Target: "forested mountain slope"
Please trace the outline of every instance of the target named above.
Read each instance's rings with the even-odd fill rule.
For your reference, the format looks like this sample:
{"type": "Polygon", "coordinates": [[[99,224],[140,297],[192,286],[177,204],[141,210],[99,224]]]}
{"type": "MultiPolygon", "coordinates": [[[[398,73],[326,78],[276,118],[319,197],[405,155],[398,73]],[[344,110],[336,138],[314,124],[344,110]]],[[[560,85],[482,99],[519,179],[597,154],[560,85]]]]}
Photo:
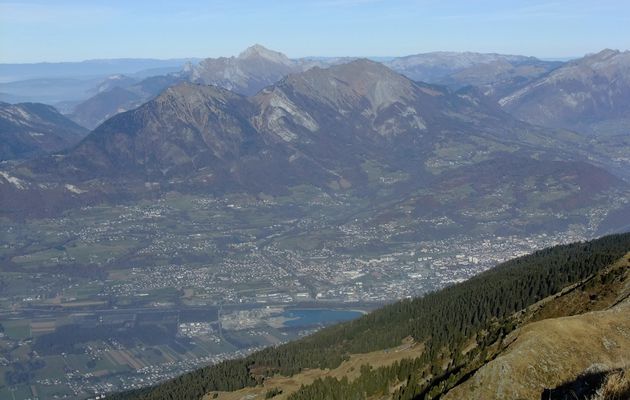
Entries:
{"type": "MultiPolygon", "coordinates": [[[[353,380],[330,377],[335,375],[322,372],[321,376],[288,396],[292,399],[362,399],[378,395],[398,399],[437,398],[468,379],[489,361],[498,356],[512,340],[510,332],[534,320],[578,314],[593,309],[600,309],[613,305],[623,293],[628,268],[627,261],[620,261],[630,250],[630,233],[609,236],[593,241],[554,247],[506,262],[467,281],[417,299],[396,302],[355,321],[334,326],[301,340],[261,351],[243,359],[229,361],[190,373],[152,388],[110,396],[111,399],[196,399],[210,393],[210,397],[226,398],[224,392],[259,386],[261,393],[269,389],[269,396],[275,394],[268,387],[260,385],[279,375],[299,377],[316,369],[327,370],[339,368],[355,354],[395,348],[403,343],[419,343],[424,347],[420,353],[414,345],[406,346],[407,351],[413,348],[413,357],[378,367],[364,366],[353,380]]],[[[289,393],[278,394],[285,399],[289,393]]]]}

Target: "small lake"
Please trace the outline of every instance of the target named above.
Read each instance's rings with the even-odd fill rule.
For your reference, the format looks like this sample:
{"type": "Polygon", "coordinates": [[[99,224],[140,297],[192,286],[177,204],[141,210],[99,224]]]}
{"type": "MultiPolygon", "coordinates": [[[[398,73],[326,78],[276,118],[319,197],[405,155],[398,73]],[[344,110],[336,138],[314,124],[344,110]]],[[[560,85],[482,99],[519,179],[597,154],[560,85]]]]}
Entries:
{"type": "Polygon", "coordinates": [[[287,327],[294,327],[292,328],[306,327],[318,325],[328,325],[335,323],[351,320],[359,317],[363,315],[361,312],[349,310],[312,309],[293,309],[291,310],[287,310],[282,313],[282,317],[291,318],[283,324],[287,327]]]}

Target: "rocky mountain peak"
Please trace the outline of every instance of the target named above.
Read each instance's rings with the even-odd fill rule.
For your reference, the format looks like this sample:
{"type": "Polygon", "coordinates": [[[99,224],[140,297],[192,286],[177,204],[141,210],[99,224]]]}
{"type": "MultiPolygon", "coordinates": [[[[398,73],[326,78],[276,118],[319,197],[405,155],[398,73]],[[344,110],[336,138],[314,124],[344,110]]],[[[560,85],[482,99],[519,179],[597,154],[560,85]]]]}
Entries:
{"type": "Polygon", "coordinates": [[[564,68],[566,70],[572,67],[576,67],[596,71],[605,71],[614,68],[622,68],[626,70],[630,68],[630,51],[623,51],[609,49],[605,49],[597,53],[591,54],[579,59],[573,61],[567,64],[564,68]]]}
{"type": "Polygon", "coordinates": [[[293,63],[287,56],[280,52],[275,51],[267,48],[259,44],[254,45],[249,47],[239,54],[237,58],[243,60],[251,59],[260,58],[277,63],[287,65],[292,65],[293,63]]]}
{"type": "Polygon", "coordinates": [[[196,65],[187,68],[184,74],[190,81],[223,87],[244,95],[253,95],[265,87],[277,82],[288,74],[299,70],[298,65],[283,54],[266,48],[260,45],[253,45],[235,57],[208,58],[201,61],[196,65]]]}
{"type": "Polygon", "coordinates": [[[336,65],[326,68],[315,67],[303,73],[290,75],[277,86],[283,87],[290,86],[292,90],[314,99],[334,106],[342,110],[361,100],[368,100],[373,111],[387,106],[396,102],[413,97],[415,92],[414,83],[405,77],[391,70],[380,63],[364,59],[358,59],[345,64],[336,65]]]}
{"type": "Polygon", "coordinates": [[[591,55],[589,55],[585,58],[592,59],[605,60],[615,56],[621,53],[619,50],[611,49],[606,48],[598,52],[591,55]]]}

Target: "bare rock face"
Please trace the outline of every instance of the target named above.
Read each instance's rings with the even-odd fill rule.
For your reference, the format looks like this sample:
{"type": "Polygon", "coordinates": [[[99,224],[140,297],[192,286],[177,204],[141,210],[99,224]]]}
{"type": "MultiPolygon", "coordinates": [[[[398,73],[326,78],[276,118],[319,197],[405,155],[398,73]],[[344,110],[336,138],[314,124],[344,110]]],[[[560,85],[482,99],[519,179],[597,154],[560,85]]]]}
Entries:
{"type": "Polygon", "coordinates": [[[203,60],[194,66],[190,66],[186,74],[189,80],[196,83],[219,86],[244,95],[253,95],[261,89],[278,81],[291,72],[297,72],[301,70],[300,64],[291,60],[282,53],[270,50],[258,44],[247,49],[236,57],[210,58],[203,60]]]}
{"type": "Polygon", "coordinates": [[[86,130],[62,115],[54,108],[45,104],[33,103],[9,104],[0,102],[0,161],[27,158],[47,153],[61,150],[77,142],[87,134],[86,130]]]}
{"type": "Polygon", "coordinates": [[[251,60],[255,61],[266,60],[274,63],[279,65],[282,64],[288,66],[293,66],[294,62],[290,60],[287,56],[280,52],[268,49],[258,43],[242,51],[237,58],[241,60],[251,60]]]}
{"type": "MultiPolygon", "coordinates": [[[[392,112],[401,117],[416,116],[416,111],[412,108],[404,105],[415,101],[419,92],[418,86],[406,78],[397,74],[380,64],[366,60],[358,60],[349,63],[324,69],[317,67],[311,69],[304,73],[291,75],[277,84],[264,90],[253,99],[260,107],[261,113],[257,118],[258,124],[268,132],[289,141],[312,142],[312,132],[320,131],[323,125],[350,123],[355,127],[350,129],[363,131],[362,136],[368,136],[373,133],[379,133],[385,136],[402,132],[394,125],[386,127],[393,120],[385,120],[384,116],[390,112],[392,108],[401,108],[392,112]]],[[[422,118],[417,118],[416,128],[422,129],[422,118]]]]}

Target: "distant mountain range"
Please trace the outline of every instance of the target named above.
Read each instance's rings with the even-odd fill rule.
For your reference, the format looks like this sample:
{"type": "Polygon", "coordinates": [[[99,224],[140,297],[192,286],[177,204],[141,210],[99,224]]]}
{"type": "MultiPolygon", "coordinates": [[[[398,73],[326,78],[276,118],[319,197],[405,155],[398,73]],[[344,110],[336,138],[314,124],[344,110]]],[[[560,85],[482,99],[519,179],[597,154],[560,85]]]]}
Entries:
{"type": "MultiPolygon", "coordinates": [[[[162,74],[175,75],[172,84],[181,79],[191,82],[216,85],[241,94],[250,95],[278,81],[289,74],[302,72],[314,66],[323,67],[353,60],[350,58],[316,58],[290,59],[282,53],[267,49],[260,45],[254,45],[235,57],[210,58],[202,60],[98,60],[75,63],[12,65],[0,65],[0,77],[6,81],[12,77],[20,82],[0,83],[0,100],[11,101],[41,101],[58,106],[69,112],[74,120],[91,129],[118,111],[131,109],[158,95],[161,90],[148,91],[131,88],[145,78],[162,74]],[[120,89],[129,90],[135,94],[122,94],[120,89]],[[117,93],[106,95],[106,91],[115,89],[117,93]],[[39,78],[32,84],[25,79],[39,78]],[[111,75],[105,79],[102,74],[109,71],[111,75]],[[98,75],[103,82],[97,84],[98,75]]],[[[558,62],[549,62],[530,57],[492,54],[436,52],[383,60],[386,65],[414,80],[445,85],[456,88],[468,85],[483,86],[486,92],[497,98],[562,64],[558,62]]]]}
{"type": "Polygon", "coordinates": [[[413,80],[445,85],[456,89],[466,86],[476,86],[484,89],[484,93],[494,98],[499,98],[501,94],[508,93],[521,86],[561,66],[562,62],[543,61],[533,57],[496,54],[444,52],[435,52],[396,58],[386,63],[391,68],[413,80]]]}
{"type": "MultiPolygon", "coordinates": [[[[134,81],[139,81],[145,78],[160,75],[164,75],[179,72],[187,62],[196,62],[198,59],[189,58],[185,59],[162,60],[142,59],[126,59],[92,60],[76,62],[22,64],[0,64],[0,101],[12,103],[27,102],[39,102],[52,105],[65,114],[71,114],[74,108],[78,104],[103,91],[103,82],[110,82],[112,77],[123,75],[127,76],[134,81]]],[[[93,128],[93,126],[79,122],[87,128],[93,128]]]]}
{"type": "Polygon", "coordinates": [[[44,104],[32,103],[9,104],[0,102],[0,161],[28,158],[64,149],[75,144],[87,134],[87,130],[62,115],[52,107],[44,104]]]}
{"type": "Polygon", "coordinates": [[[482,161],[507,151],[540,151],[539,143],[546,141],[546,132],[515,120],[474,92],[455,93],[440,87],[416,83],[375,62],[363,59],[325,69],[314,68],[300,74],[293,74],[249,98],[215,86],[182,83],[167,89],[156,98],[132,111],[118,115],[99,127],[79,145],[43,169],[49,173],[56,168],[72,170],[69,179],[119,175],[129,179],[133,177],[158,182],[184,174],[187,180],[192,178],[191,173],[202,170],[212,188],[242,180],[243,187],[258,184],[272,184],[254,179],[250,182],[244,168],[252,162],[255,171],[260,171],[261,155],[280,152],[283,156],[270,157],[271,161],[286,163],[286,168],[264,175],[278,182],[282,173],[294,174],[303,169],[321,185],[342,181],[349,185],[361,176],[353,170],[362,158],[373,157],[379,161],[410,169],[427,168],[439,171],[453,168],[444,160],[438,160],[436,150],[450,142],[458,144],[452,150],[455,167],[482,161]],[[487,143],[482,153],[470,152],[474,143],[487,143]],[[470,132],[471,126],[480,126],[483,132],[470,132]],[[411,148],[413,153],[403,156],[411,148]]]}
{"type": "MultiPolygon", "coordinates": [[[[455,90],[468,86],[477,87],[483,94],[500,103],[505,110],[530,123],[587,132],[598,132],[607,136],[608,150],[619,146],[620,138],[616,135],[608,137],[611,130],[619,134],[628,119],[623,104],[628,92],[627,81],[630,62],[626,53],[607,50],[597,54],[569,62],[545,61],[532,57],[496,54],[437,52],[388,59],[383,61],[386,66],[416,81],[447,86],[455,90]]],[[[0,84],[1,97],[9,101],[31,101],[38,96],[45,102],[57,104],[77,123],[91,129],[120,112],[132,109],[157,96],[167,87],[183,81],[218,86],[240,94],[250,96],[290,74],[301,73],[315,66],[323,67],[351,61],[353,58],[331,58],[291,59],[279,52],[267,49],[260,45],[254,45],[237,56],[188,61],[184,66],[171,69],[169,74],[150,76],[150,70],[132,75],[114,74],[97,84],[95,80],[75,79],[53,79],[0,84]],[[58,102],[71,97],[85,99],[78,102],[58,102]],[[85,100],[89,91],[94,94],[85,100]]],[[[184,60],[171,60],[160,62],[153,60],[115,60],[107,67],[124,72],[151,65],[155,73],[169,65],[183,65],[184,60]]],[[[100,60],[69,65],[80,74],[91,65],[96,73],[106,67],[100,60]]],[[[50,66],[55,74],[58,68],[55,64],[50,66]]]]}
{"type": "Polygon", "coordinates": [[[142,74],[148,71],[153,75],[166,72],[165,69],[174,72],[180,69],[187,62],[199,60],[194,58],[171,59],[163,60],[158,59],[126,58],[116,59],[89,60],[77,62],[52,62],[0,64],[0,82],[4,83],[24,80],[48,78],[80,78],[106,76],[116,74],[142,74]]]}
{"type": "MultiPolygon", "coordinates": [[[[34,212],[46,215],[69,207],[159,195],[172,190],[221,195],[231,192],[285,194],[302,183],[335,193],[349,192],[360,198],[387,201],[390,208],[376,207],[363,215],[366,221],[404,224],[410,214],[421,217],[446,215],[471,228],[491,204],[511,210],[503,216],[519,223],[506,224],[506,232],[518,232],[536,226],[529,215],[560,210],[591,214],[601,205],[614,203],[628,191],[629,142],[622,131],[589,137],[566,130],[568,126],[546,127],[515,105],[527,96],[503,97],[500,103],[488,93],[492,84],[457,88],[414,81],[380,63],[363,59],[295,60],[255,45],[237,57],[205,60],[178,73],[140,79],[116,74],[100,84],[94,97],[77,106],[71,117],[85,125],[98,127],[79,144],[51,156],[41,157],[6,170],[0,184],[5,214],[17,216],[34,212]],[[374,173],[393,177],[375,180],[374,173]]],[[[516,78],[516,93],[528,93],[553,76],[563,76],[594,57],[617,60],[607,68],[612,77],[625,73],[623,53],[606,52],[558,67],[521,57],[466,54],[453,71],[469,70],[484,63],[529,65],[542,77],[516,78]]],[[[405,60],[406,69],[418,61],[439,66],[456,55],[442,54],[405,60]]],[[[623,107],[605,114],[604,105],[624,104],[623,97],[597,106],[603,127],[609,114],[622,119],[623,107]]],[[[615,226],[625,226],[630,208],[610,205],[617,210],[615,226]]],[[[61,144],[38,151],[20,153],[19,159],[64,148],[61,144]]],[[[582,90],[595,81],[585,81],[582,90]]]]}
{"type": "Polygon", "coordinates": [[[157,96],[167,87],[183,81],[194,83],[217,86],[244,95],[253,95],[265,87],[277,82],[289,74],[301,72],[316,65],[322,66],[341,62],[341,59],[326,59],[326,61],[302,60],[292,60],[281,53],[267,49],[260,45],[253,45],[235,57],[208,58],[195,63],[189,62],[177,72],[166,75],[148,77],[142,81],[127,76],[115,75],[108,78],[98,85],[98,93],[75,106],[70,114],[71,118],[84,126],[93,129],[108,118],[120,112],[132,109],[157,96]]]}
{"type": "MultiPolygon", "coordinates": [[[[324,67],[349,61],[353,58],[325,58],[291,59],[279,52],[267,49],[260,45],[254,45],[235,57],[210,58],[202,60],[189,59],[167,60],[96,60],[79,63],[0,65],[0,78],[6,81],[12,77],[23,79],[38,79],[0,84],[1,99],[12,102],[35,101],[58,104],[77,122],[91,129],[118,112],[134,108],[156,96],[167,86],[182,81],[218,86],[245,95],[252,95],[292,73],[299,73],[315,66],[324,67]],[[94,79],[108,72],[113,74],[97,83],[94,79]],[[141,83],[144,78],[162,84],[141,83]]],[[[529,122],[542,125],[592,131],[610,128],[601,124],[614,118],[618,127],[627,117],[623,112],[623,99],[618,97],[627,94],[628,53],[605,50],[598,54],[569,62],[545,61],[526,56],[461,52],[435,52],[388,59],[383,61],[386,66],[416,81],[442,85],[457,89],[467,86],[476,86],[486,95],[500,102],[506,110],[529,122]],[[608,81],[612,84],[611,93],[605,93],[608,81]],[[599,92],[588,94],[591,87],[599,92]],[[581,113],[577,120],[572,114],[581,113]],[[559,85],[563,89],[552,92],[559,85]]]]}
{"type": "MultiPolygon", "coordinates": [[[[602,169],[587,163],[580,147],[562,132],[534,126],[518,120],[506,113],[491,99],[471,87],[456,91],[444,87],[415,82],[376,62],[363,59],[325,68],[313,67],[304,72],[292,74],[248,97],[214,86],[182,82],[169,87],[153,99],[135,109],[118,114],[100,125],[78,145],[59,154],[34,159],[5,174],[21,182],[19,187],[7,180],[0,185],[6,209],[13,213],[47,209],[32,206],[37,199],[59,199],[45,204],[52,209],[113,199],[141,197],[171,190],[221,194],[233,191],[275,194],[285,193],[293,186],[307,184],[331,191],[351,191],[369,198],[384,188],[395,194],[400,207],[412,207],[418,213],[450,214],[463,208],[482,210],[497,193],[511,193],[500,198],[515,207],[575,209],[595,206],[597,199],[627,188],[627,184],[602,169]],[[400,175],[393,183],[371,181],[368,170],[373,167],[400,175]],[[529,193],[545,193],[552,185],[558,193],[544,200],[529,193]]],[[[146,80],[131,87],[146,88],[146,80]]],[[[398,214],[390,212],[387,218],[396,219],[398,214]]],[[[119,93],[114,89],[103,93],[119,93]]]]}

